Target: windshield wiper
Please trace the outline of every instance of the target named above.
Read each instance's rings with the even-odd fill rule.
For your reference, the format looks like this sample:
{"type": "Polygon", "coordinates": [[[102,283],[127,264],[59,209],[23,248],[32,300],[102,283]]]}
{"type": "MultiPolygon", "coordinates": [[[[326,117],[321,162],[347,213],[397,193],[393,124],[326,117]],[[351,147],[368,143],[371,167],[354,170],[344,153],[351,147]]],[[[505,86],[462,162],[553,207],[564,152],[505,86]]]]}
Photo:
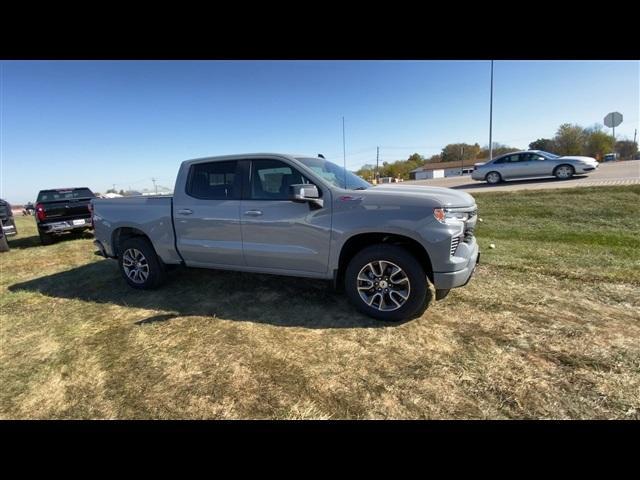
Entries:
{"type": "Polygon", "coordinates": [[[368,187],[364,187],[360,186],[362,187],[358,187],[353,190],[366,190],[367,188],[368,187]]]}

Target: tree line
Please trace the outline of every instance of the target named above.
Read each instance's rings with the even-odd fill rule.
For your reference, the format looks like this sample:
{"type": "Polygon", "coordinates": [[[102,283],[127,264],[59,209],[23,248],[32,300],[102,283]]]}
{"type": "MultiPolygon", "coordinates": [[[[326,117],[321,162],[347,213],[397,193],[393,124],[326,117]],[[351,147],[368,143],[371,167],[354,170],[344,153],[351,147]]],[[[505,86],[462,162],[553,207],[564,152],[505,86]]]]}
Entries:
{"type": "MultiPolygon", "coordinates": [[[[528,149],[546,151],[560,155],[577,155],[593,157],[602,162],[604,155],[610,153],[617,152],[621,159],[632,159],[638,154],[638,143],[626,139],[615,141],[613,136],[604,131],[600,124],[585,128],[575,124],[561,124],[553,138],[540,138],[529,144],[528,149]]],[[[462,162],[466,164],[485,161],[489,159],[489,146],[480,147],[479,144],[456,143],[446,145],[441,152],[427,158],[415,152],[406,159],[393,162],[383,162],[379,168],[379,176],[399,178],[407,180],[411,171],[427,164],[446,162],[462,162]]],[[[375,178],[376,164],[365,164],[355,173],[363,178],[370,181],[375,178]]],[[[493,143],[493,157],[524,149],[501,144],[493,143]]]]}
{"type": "Polygon", "coordinates": [[[529,144],[530,149],[548,151],[560,155],[575,155],[592,157],[602,162],[604,155],[611,153],[618,153],[621,159],[631,159],[638,153],[638,146],[636,142],[625,139],[616,141],[613,136],[603,130],[602,126],[597,124],[592,127],[584,128],[580,125],[567,123],[560,126],[552,139],[541,138],[529,144]]]}

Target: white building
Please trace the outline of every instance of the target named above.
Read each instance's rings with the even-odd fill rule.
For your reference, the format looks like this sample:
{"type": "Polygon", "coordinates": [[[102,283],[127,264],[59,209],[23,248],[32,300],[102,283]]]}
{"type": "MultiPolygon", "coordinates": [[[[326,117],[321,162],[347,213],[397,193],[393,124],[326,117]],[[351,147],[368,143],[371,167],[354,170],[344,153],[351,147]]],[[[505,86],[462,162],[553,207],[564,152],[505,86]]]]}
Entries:
{"type": "Polygon", "coordinates": [[[469,174],[473,171],[475,162],[476,163],[482,162],[484,160],[464,160],[463,163],[455,161],[450,162],[428,163],[411,171],[410,176],[410,180],[433,179],[465,175],[469,174]]]}

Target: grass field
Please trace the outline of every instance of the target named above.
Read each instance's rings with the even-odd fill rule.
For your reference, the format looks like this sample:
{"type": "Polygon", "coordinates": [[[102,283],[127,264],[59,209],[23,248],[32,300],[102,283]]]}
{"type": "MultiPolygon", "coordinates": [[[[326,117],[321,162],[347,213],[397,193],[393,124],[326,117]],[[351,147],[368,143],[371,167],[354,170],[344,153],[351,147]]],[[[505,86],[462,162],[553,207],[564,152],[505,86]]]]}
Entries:
{"type": "Polygon", "coordinates": [[[0,255],[0,365],[0,418],[640,418],[640,186],[501,193],[476,195],[482,221],[477,230],[483,261],[470,284],[431,306],[422,318],[396,325],[379,323],[357,313],[341,294],[333,293],[323,281],[214,271],[178,269],[160,291],[135,292],[119,277],[115,262],[95,257],[90,238],[68,239],[46,247],[39,246],[33,217],[17,217],[19,236],[10,240],[11,251],[0,255]]]}

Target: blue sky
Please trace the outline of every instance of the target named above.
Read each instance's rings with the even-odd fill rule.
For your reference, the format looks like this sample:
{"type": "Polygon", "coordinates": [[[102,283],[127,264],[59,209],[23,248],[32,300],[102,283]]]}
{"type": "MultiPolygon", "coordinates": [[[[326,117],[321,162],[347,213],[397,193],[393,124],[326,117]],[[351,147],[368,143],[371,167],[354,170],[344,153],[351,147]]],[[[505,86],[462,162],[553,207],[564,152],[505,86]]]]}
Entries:
{"type": "MultiPolygon", "coordinates": [[[[179,163],[188,158],[246,152],[322,153],[328,158],[342,164],[342,115],[345,119],[347,163],[351,170],[375,161],[375,146],[381,146],[381,161],[403,159],[415,151],[429,157],[449,142],[488,143],[489,93],[489,61],[36,61],[4,61],[0,63],[0,109],[1,197],[17,204],[34,199],[41,188],[84,186],[103,192],[115,183],[118,190],[152,188],[151,178],[172,189],[179,163]]],[[[605,114],[615,110],[624,114],[624,122],[616,131],[616,137],[632,139],[639,122],[640,61],[495,61],[493,141],[524,148],[536,138],[551,137],[562,122],[577,123],[586,126],[601,123],[605,114]]]]}

